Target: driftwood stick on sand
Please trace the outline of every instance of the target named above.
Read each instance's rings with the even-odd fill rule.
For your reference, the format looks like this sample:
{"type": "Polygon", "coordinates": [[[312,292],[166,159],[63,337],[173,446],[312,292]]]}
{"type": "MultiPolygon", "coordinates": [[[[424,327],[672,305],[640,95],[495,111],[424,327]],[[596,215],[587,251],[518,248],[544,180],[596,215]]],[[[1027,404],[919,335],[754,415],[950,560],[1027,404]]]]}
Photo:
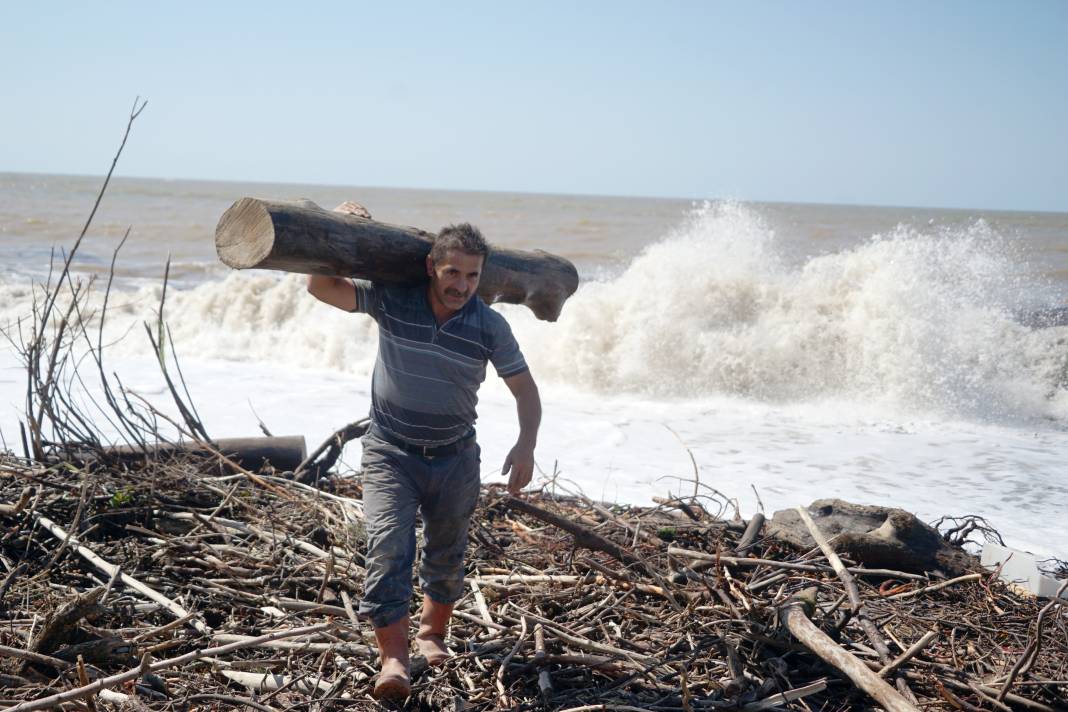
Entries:
{"type": "Polygon", "coordinates": [[[535,646],[534,664],[544,666],[539,670],[538,681],[539,692],[544,703],[552,695],[553,689],[550,671],[544,665],[547,654],[545,644],[544,627],[542,623],[537,623],[534,628],[535,646]]]}
{"type": "Polygon", "coordinates": [[[24,510],[30,499],[36,491],[31,487],[26,485],[23,489],[18,500],[15,504],[0,503],[0,515],[5,516],[14,516],[24,510]]]}
{"type": "MultiPolygon", "coordinates": [[[[236,531],[254,536],[264,542],[274,546],[290,545],[294,549],[299,550],[315,558],[324,565],[330,560],[331,553],[324,550],[287,532],[266,531],[245,522],[218,517],[214,517],[209,522],[215,526],[236,531]]],[[[209,521],[196,513],[186,512],[161,512],[159,516],[164,516],[170,519],[178,520],[209,521]]],[[[362,569],[356,565],[347,563],[347,559],[352,557],[345,555],[346,561],[339,563],[335,562],[335,566],[349,573],[362,574],[362,569]]],[[[342,550],[337,550],[334,555],[348,554],[342,550]]]]}
{"type": "Polygon", "coordinates": [[[842,582],[848,595],[852,610],[855,614],[861,610],[862,604],[856,584],[852,576],[804,507],[797,507],[796,510],[808,529],[813,538],[837,575],[842,582]]]}
{"type": "MultiPolygon", "coordinates": [[[[290,202],[265,201],[246,197],[237,201],[220,218],[215,235],[216,250],[221,261],[236,269],[260,268],[310,274],[356,277],[386,283],[416,285],[427,281],[425,262],[434,235],[418,229],[393,225],[352,214],[325,210],[310,201],[290,202]]],[[[556,321],[565,301],[577,288],[579,279],[576,268],[568,260],[540,250],[530,251],[496,248],[491,251],[483,271],[478,292],[487,303],[502,302],[526,305],[540,320],[556,321]]]]}
{"type": "MultiPolygon", "coordinates": [[[[868,616],[861,598],[854,578],[827,540],[808,512],[804,507],[797,507],[796,510],[815,541],[842,583],[849,601],[851,610],[863,631],[869,639],[886,669],[892,666],[888,645],[874,623],[868,616]]],[[[915,697],[904,679],[899,677],[894,681],[897,688],[908,700],[916,701],[915,697]]]]}
{"type": "Polygon", "coordinates": [[[571,645],[590,652],[620,657],[629,661],[644,664],[654,664],[659,661],[656,657],[622,649],[617,647],[597,642],[571,632],[561,625],[523,609],[511,603],[513,609],[529,619],[542,623],[544,628],[561,640],[571,645]]]}
{"type": "Polygon", "coordinates": [[[918,708],[912,705],[908,700],[870,669],[860,660],[839,646],[809,620],[810,612],[816,610],[816,590],[814,586],[795,596],[780,608],[780,618],[797,640],[823,660],[842,672],[852,681],[890,712],[918,712],[918,708]]]}
{"type": "Polygon", "coordinates": [[[485,597],[479,585],[478,576],[468,581],[477,606],[482,620],[492,632],[496,624],[491,614],[485,597]]]}
{"type": "Polygon", "coordinates": [[[508,666],[512,659],[522,646],[526,639],[528,628],[528,622],[526,616],[521,616],[521,628],[515,643],[509,652],[502,661],[495,676],[495,684],[498,692],[501,708],[512,707],[513,703],[507,692],[507,689],[504,683],[505,674],[508,666]]]}
{"type": "Polygon", "coordinates": [[[60,671],[65,670],[71,666],[70,662],[55,657],[21,649],[7,646],[0,645],[0,658],[14,658],[36,663],[41,664],[48,665],[60,671]]]}
{"type": "Polygon", "coordinates": [[[89,684],[47,697],[25,702],[6,708],[0,712],[27,712],[58,707],[64,703],[92,696],[105,689],[117,686],[140,677],[145,674],[175,667],[200,658],[222,655],[234,651],[285,638],[306,635],[331,629],[334,623],[324,623],[311,626],[280,631],[253,638],[249,638],[226,645],[194,651],[172,658],[152,663],[147,655],[142,660],[141,664],[136,667],[108,677],[100,678],[89,684]]]}

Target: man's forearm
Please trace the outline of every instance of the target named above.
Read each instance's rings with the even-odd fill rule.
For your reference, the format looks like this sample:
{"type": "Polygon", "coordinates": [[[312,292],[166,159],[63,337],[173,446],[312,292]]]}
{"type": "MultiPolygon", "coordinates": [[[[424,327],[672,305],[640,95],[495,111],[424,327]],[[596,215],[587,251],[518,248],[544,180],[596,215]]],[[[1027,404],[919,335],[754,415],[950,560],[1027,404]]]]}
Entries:
{"type": "Polygon", "coordinates": [[[536,387],[533,387],[527,392],[516,397],[517,412],[520,429],[517,445],[531,449],[535,449],[542,412],[540,397],[536,387]]]}
{"type": "Polygon", "coordinates": [[[515,397],[520,431],[516,444],[510,451],[502,468],[502,474],[509,474],[508,491],[515,496],[531,481],[535,465],[534,454],[541,417],[541,402],[537,387],[529,371],[525,370],[519,374],[506,378],[505,382],[515,397]]]}

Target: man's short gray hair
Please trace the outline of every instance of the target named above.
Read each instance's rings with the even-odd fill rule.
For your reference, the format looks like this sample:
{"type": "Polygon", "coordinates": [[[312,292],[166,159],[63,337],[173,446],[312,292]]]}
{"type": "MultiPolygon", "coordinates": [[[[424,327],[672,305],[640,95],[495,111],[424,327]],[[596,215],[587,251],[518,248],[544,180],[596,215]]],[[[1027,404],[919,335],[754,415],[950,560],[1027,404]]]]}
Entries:
{"type": "Polygon", "coordinates": [[[436,263],[445,259],[448,251],[454,250],[477,256],[487,257],[490,251],[488,245],[479,229],[468,223],[445,226],[435,238],[429,256],[436,263]]]}

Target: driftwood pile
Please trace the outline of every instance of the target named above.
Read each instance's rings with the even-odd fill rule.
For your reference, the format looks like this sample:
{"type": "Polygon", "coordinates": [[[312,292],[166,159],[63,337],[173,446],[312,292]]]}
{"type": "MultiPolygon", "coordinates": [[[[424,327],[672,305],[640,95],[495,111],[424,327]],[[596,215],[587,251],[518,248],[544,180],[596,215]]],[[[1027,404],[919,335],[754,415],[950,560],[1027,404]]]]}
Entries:
{"type": "MultiPolygon", "coordinates": [[[[456,655],[443,669],[431,670],[415,659],[414,691],[406,709],[866,709],[1064,709],[1068,684],[1068,638],[1064,608],[1020,596],[985,572],[937,581],[915,574],[843,566],[827,543],[804,556],[759,534],[760,516],[747,523],[714,517],[706,497],[668,501],[656,508],[625,508],[544,493],[520,500],[487,490],[475,518],[468,555],[469,594],[459,603],[447,642],[456,655]]],[[[65,462],[35,463],[7,454],[0,459],[0,611],[1,703],[11,710],[43,709],[60,702],[96,709],[377,709],[369,694],[376,659],[368,626],[352,614],[362,586],[362,524],[359,477],[331,478],[329,488],[316,488],[276,475],[238,471],[216,458],[148,459],[121,469],[65,462]]]]}

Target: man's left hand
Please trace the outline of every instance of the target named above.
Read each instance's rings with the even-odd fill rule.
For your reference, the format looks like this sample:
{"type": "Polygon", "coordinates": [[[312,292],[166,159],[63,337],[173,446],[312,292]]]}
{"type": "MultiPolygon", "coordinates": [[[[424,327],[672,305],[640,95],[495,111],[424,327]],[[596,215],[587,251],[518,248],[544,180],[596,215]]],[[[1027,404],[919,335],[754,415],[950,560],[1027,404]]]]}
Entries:
{"type": "Polygon", "coordinates": [[[532,479],[534,467],[534,455],[533,448],[526,447],[520,444],[516,444],[509,453],[502,468],[502,476],[510,473],[507,491],[513,496],[517,495],[532,479]]]}

